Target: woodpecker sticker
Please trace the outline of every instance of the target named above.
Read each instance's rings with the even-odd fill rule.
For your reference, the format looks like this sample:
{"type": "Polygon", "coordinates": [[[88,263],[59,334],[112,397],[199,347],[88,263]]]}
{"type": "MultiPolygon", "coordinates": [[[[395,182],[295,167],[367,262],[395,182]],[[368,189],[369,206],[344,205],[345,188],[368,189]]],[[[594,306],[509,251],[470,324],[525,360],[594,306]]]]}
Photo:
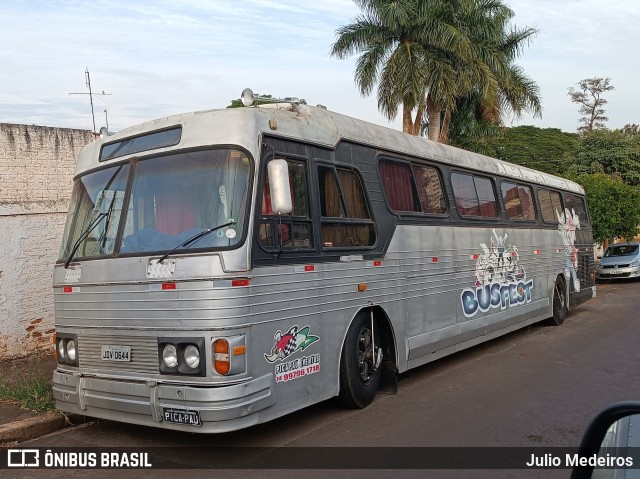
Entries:
{"type": "Polygon", "coordinates": [[[298,351],[303,351],[312,344],[321,339],[317,336],[309,334],[310,327],[306,326],[300,329],[296,324],[285,333],[281,331],[277,331],[274,336],[274,345],[270,354],[264,354],[265,359],[271,364],[282,361],[275,365],[275,372],[276,382],[285,382],[301,378],[320,371],[320,353],[313,354],[288,361],[283,361],[298,351]]]}
{"type": "Polygon", "coordinates": [[[461,295],[461,301],[464,315],[468,318],[475,316],[479,311],[486,312],[493,308],[501,308],[502,310],[532,302],[533,280],[527,280],[526,272],[523,266],[519,264],[519,256],[518,249],[515,245],[507,244],[507,233],[500,237],[494,229],[489,248],[485,243],[480,243],[483,253],[477,257],[475,274],[476,278],[475,288],[466,288],[461,295]]]}
{"type": "Polygon", "coordinates": [[[310,327],[306,326],[300,329],[295,325],[290,328],[285,334],[278,330],[273,337],[275,342],[270,354],[264,354],[265,359],[270,363],[281,361],[298,351],[303,351],[309,346],[321,338],[309,334],[310,327]]]}

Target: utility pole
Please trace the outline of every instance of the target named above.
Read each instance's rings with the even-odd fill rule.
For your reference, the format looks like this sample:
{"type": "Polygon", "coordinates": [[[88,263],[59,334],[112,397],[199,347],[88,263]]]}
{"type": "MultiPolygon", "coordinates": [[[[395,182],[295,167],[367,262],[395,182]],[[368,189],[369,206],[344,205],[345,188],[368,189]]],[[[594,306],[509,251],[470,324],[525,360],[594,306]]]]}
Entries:
{"type": "Polygon", "coordinates": [[[69,93],[69,95],[89,95],[90,100],[92,117],[93,123],[93,132],[95,135],[96,131],[95,120],[93,100],[93,96],[109,96],[112,94],[105,93],[104,90],[100,93],[93,93],[92,91],[89,71],[87,66],[85,72],[86,85],[89,91],[88,93],[69,93]]]}

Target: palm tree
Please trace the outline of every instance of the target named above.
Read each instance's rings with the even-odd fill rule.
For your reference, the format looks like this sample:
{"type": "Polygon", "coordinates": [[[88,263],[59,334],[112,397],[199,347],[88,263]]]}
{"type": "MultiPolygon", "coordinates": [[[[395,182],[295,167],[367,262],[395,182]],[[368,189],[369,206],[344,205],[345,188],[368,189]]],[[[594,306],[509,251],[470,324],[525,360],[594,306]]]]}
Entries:
{"type": "MultiPolygon", "coordinates": [[[[513,17],[513,12],[497,0],[476,1],[480,17],[465,23],[475,27],[471,34],[474,45],[487,45],[495,52],[489,56],[494,60],[487,62],[493,82],[488,83],[489,89],[485,90],[476,87],[462,97],[456,99],[455,118],[451,118],[451,111],[444,112],[445,121],[440,133],[440,141],[447,142],[451,128],[455,143],[459,146],[469,147],[469,141],[481,140],[482,136],[486,136],[499,130],[505,116],[510,113],[519,118],[524,111],[530,111],[536,116],[541,116],[542,109],[539,94],[539,89],[535,82],[527,77],[519,66],[514,63],[533,35],[537,33],[536,29],[527,28],[523,29],[509,28],[509,23],[513,17]]],[[[477,146],[482,151],[482,144],[477,146]]]]}
{"type": "Polygon", "coordinates": [[[393,120],[402,104],[403,132],[414,134],[418,133],[427,106],[425,94],[427,85],[436,84],[446,97],[453,97],[459,87],[454,83],[444,79],[454,74],[449,64],[436,56],[430,55],[424,45],[429,43],[423,40],[429,38],[439,50],[460,53],[467,47],[466,39],[450,25],[437,21],[441,16],[437,11],[447,9],[447,1],[441,0],[424,1],[416,0],[354,0],[364,12],[351,23],[337,30],[338,38],[331,50],[331,55],[340,58],[345,58],[355,53],[362,53],[356,62],[355,81],[364,96],[369,95],[378,83],[378,103],[380,111],[388,118],[393,120]],[[417,109],[415,122],[412,117],[413,109],[417,109]]]}
{"type": "Polygon", "coordinates": [[[332,46],[331,55],[343,59],[355,53],[361,54],[356,63],[355,81],[363,95],[369,95],[378,83],[378,104],[381,111],[388,119],[394,119],[402,104],[403,132],[419,135],[426,112],[428,116],[429,139],[445,139],[454,112],[460,99],[472,94],[479,96],[487,107],[501,113],[512,98],[532,100],[539,107],[537,96],[518,96],[523,89],[518,76],[508,74],[517,71],[512,62],[522,45],[535,31],[530,29],[505,33],[506,25],[513,15],[512,11],[498,0],[354,0],[364,12],[352,23],[339,29],[337,42],[332,46]]]}

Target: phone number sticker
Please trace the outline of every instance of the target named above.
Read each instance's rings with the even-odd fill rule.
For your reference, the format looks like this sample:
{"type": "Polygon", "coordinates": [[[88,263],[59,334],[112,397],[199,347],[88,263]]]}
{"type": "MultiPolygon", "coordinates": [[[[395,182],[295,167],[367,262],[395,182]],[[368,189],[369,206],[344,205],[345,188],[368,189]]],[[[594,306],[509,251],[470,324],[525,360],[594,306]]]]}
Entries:
{"type": "Polygon", "coordinates": [[[277,365],[275,369],[276,382],[285,382],[293,380],[316,373],[320,371],[320,354],[315,354],[313,355],[307,356],[291,361],[277,365]]]}

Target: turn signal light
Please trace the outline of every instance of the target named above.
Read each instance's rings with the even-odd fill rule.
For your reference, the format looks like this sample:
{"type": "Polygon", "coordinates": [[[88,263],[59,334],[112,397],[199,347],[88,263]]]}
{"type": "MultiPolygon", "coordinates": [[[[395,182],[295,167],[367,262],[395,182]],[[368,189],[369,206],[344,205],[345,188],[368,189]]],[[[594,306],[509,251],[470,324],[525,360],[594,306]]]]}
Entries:
{"type": "Polygon", "coordinates": [[[230,368],[230,350],[228,341],[225,339],[216,339],[213,344],[213,349],[214,369],[218,374],[225,375],[229,374],[230,368]]]}

